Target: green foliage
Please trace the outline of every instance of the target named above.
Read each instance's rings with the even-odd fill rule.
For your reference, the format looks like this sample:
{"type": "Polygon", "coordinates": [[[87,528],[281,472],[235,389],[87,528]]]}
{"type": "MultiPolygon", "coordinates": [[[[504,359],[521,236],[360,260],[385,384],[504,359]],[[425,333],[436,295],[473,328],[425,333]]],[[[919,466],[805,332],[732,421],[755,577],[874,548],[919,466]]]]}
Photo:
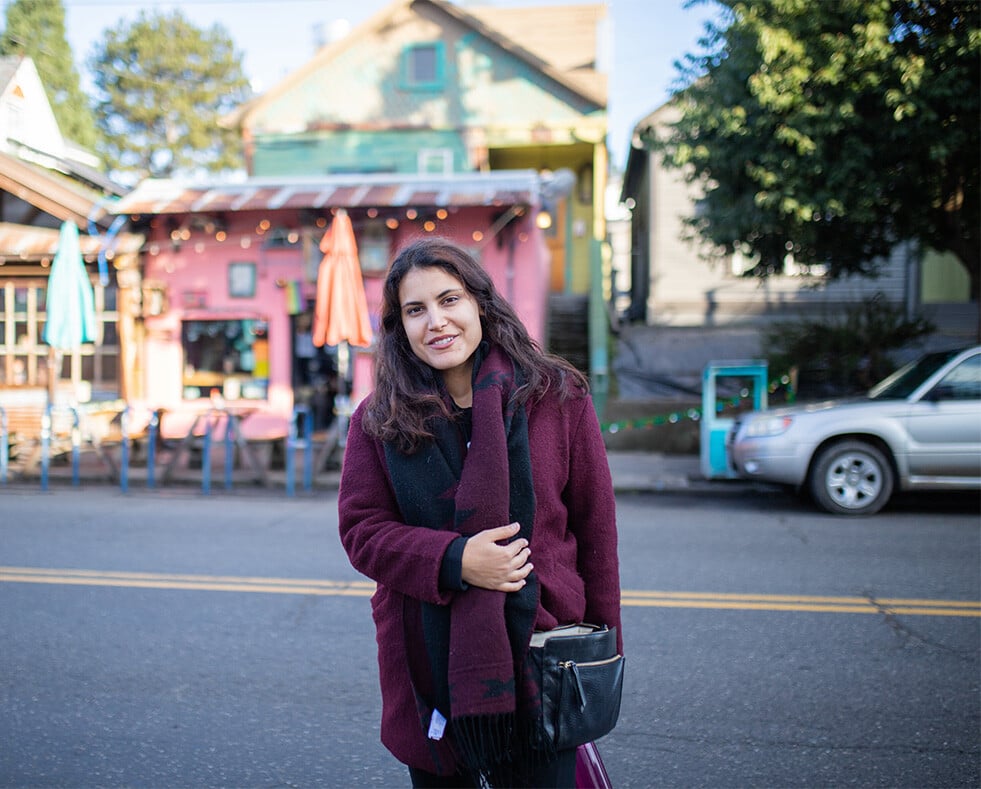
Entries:
{"type": "Polygon", "coordinates": [[[879,294],[839,314],[825,318],[776,324],[765,332],[764,347],[770,371],[798,370],[799,379],[796,387],[802,399],[863,392],[892,372],[897,366],[889,353],[933,332],[935,326],[921,317],[907,318],[901,309],[891,305],[879,294]]]}
{"type": "Polygon", "coordinates": [[[205,32],[191,24],[177,9],[170,14],[142,12],[133,24],[123,23],[104,32],[104,39],[89,61],[100,93],[96,107],[97,122],[106,139],[103,152],[118,175],[134,181],[146,177],[169,177],[179,173],[216,172],[238,168],[242,163],[241,142],[234,130],[221,127],[219,119],[249,97],[249,86],[242,69],[241,58],[224,28],[217,24],[205,32]]]}
{"type": "Polygon", "coordinates": [[[703,237],[731,253],[737,251],[758,262],[753,273],[763,276],[782,271],[789,253],[799,265],[825,265],[831,278],[853,273],[875,276],[877,257],[885,257],[899,240],[918,240],[921,246],[954,253],[970,272],[973,293],[979,293],[981,249],[978,218],[981,213],[981,123],[981,4],[976,0],[714,0],[723,8],[722,22],[707,29],[701,56],[690,55],[679,67],[683,89],[676,98],[683,117],[664,131],[648,129],[647,145],[663,154],[666,165],[684,169],[686,177],[705,191],[691,224],[703,237]]]}
{"type": "Polygon", "coordinates": [[[97,143],[97,133],[93,113],[81,88],[79,75],[75,67],[71,49],[66,40],[65,13],[62,0],[15,0],[6,6],[4,31],[0,39],[0,54],[7,56],[28,56],[34,61],[62,135],[75,143],[94,150],[97,143]]]}

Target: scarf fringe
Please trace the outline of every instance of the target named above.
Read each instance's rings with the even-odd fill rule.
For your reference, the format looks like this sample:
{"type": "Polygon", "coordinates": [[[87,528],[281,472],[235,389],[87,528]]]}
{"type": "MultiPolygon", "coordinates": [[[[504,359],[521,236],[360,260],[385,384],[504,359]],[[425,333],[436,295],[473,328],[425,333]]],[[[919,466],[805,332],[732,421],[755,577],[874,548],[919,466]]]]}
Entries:
{"type": "Polygon", "coordinates": [[[453,719],[453,736],[461,762],[470,770],[486,775],[493,774],[501,764],[511,761],[515,729],[515,717],[511,712],[494,715],[467,716],[453,719]]]}
{"type": "Polygon", "coordinates": [[[525,784],[539,768],[557,758],[557,753],[538,720],[520,721],[511,713],[493,715],[461,717],[452,721],[454,751],[457,760],[482,781],[482,785],[492,787],[506,787],[525,784]]]}

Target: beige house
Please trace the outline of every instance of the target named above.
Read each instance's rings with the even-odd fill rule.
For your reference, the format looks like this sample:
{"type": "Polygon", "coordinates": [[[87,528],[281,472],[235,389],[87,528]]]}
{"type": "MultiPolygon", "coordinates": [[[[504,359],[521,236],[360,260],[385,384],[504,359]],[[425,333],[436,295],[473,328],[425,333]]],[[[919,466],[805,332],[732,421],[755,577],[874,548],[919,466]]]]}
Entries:
{"type": "MultiPolygon", "coordinates": [[[[977,301],[971,302],[967,274],[957,262],[934,254],[924,254],[912,243],[898,244],[877,279],[850,277],[829,281],[819,267],[799,267],[787,260],[787,273],[761,280],[743,275],[751,264],[737,255],[723,254],[692,237],[684,221],[695,210],[698,188],[686,183],[680,171],[664,167],[659,156],[643,149],[639,131],[668,125],[680,110],[668,102],[640,121],[635,128],[621,192],[621,202],[631,211],[630,288],[624,331],[634,346],[646,349],[620,355],[627,374],[620,379],[630,392],[630,370],[640,370],[643,378],[679,383],[683,387],[697,386],[701,370],[709,360],[763,356],[760,346],[761,330],[775,322],[832,314],[880,293],[889,303],[903,306],[909,315],[920,312],[936,322],[939,343],[971,342],[977,327],[977,301]]],[[[645,384],[640,381],[636,390],[645,391],[645,384]]]]}

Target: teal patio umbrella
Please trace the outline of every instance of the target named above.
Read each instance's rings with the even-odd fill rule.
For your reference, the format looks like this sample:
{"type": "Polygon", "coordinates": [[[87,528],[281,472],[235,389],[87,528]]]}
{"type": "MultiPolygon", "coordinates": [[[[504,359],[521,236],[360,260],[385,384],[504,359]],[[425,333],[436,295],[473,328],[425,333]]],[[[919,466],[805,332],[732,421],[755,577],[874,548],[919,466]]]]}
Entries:
{"type": "Polygon", "coordinates": [[[46,298],[46,318],[43,339],[49,346],[49,397],[53,402],[57,378],[60,372],[63,353],[79,348],[83,343],[94,341],[96,334],[96,321],[93,288],[85,268],[80,246],[78,228],[73,222],[66,220],[61,226],[58,246],[49,275],[46,298]]]}

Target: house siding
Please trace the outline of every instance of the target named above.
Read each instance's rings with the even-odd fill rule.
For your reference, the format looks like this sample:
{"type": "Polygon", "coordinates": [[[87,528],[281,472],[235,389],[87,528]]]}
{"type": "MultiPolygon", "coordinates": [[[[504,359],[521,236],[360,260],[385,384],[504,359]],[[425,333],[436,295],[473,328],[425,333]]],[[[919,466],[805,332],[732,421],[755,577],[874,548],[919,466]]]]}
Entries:
{"type": "MultiPolygon", "coordinates": [[[[650,325],[708,327],[712,326],[763,325],[773,321],[840,311],[848,305],[859,303],[879,293],[890,303],[901,305],[915,302],[916,290],[913,250],[909,245],[901,244],[881,263],[879,278],[851,277],[830,281],[821,276],[779,274],[765,280],[732,274],[732,258],[693,238],[684,220],[692,215],[699,191],[696,186],[686,183],[682,171],[665,167],[661,156],[645,153],[648,178],[638,178],[640,196],[636,198],[635,216],[649,204],[648,222],[641,221],[640,227],[649,226],[651,231],[646,247],[649,263],[645,321],[650,325]]],[[[673,108],[663,108],[659,117],[665,122],[670,122],[673,108]]],[[[637,233],[634,237],[643,244],[644,239],[637,233]]]]}
{"type": "Polygon", "coordinates": [[[253,169],[254,174],[283,174],[278,163],[302,156],[309,171],[325,172],[336,166],[333,160],[342,156],[345,168],[377,172],[377,161],[395,162],[402,172],[417,171],[416,146],[445,147],[453,139],[454,169],[472,170],[477,163],[468,159],[464,143],[465,129],[484,128],[486,145],[513,144],[517,139],[530,143],[537,137],[562,142],[573,140],[571,131],[588,115],[597,115],[599,124],[605,125],[605,112],[487,39],[451,20],[438,21],[414,15],[399,26],[389,26],[336,55],[327,67],[309,70],[288,89],[270,99],[251,117],[251,133],[254,140],[253,169]],[[428,41],[443,41],[446,60],[443,89],[406,89],[403,83],[401,58],[408,46],[428,41]],[[428,128],[443,144],[435,146],[412,127],[428,128]],[[392,151],[399,139],[406,150],[396,159],[392,151]],[[348,147],[338,152],[333,148],[338,139],[348,147]],[[310,137],[319,138],[320,144],[311,148],[310,137]],[[290,153],[291,144],[300,149],[290,153]]]}
{"type": "Polygon", "coordinates": [[[461,172],[467,156],[466,146],[460,135],[454,131],[421,129],[392,131],[366,131],[354,130],[324,131],[314,134],[264,137],[255,143],[254,175],[259,176],[278,176],[347,173],[411,173],[419,171],[419,152],[425,150],[445,150],[450,154],[452,163],[451,172],[461,172]]]}

